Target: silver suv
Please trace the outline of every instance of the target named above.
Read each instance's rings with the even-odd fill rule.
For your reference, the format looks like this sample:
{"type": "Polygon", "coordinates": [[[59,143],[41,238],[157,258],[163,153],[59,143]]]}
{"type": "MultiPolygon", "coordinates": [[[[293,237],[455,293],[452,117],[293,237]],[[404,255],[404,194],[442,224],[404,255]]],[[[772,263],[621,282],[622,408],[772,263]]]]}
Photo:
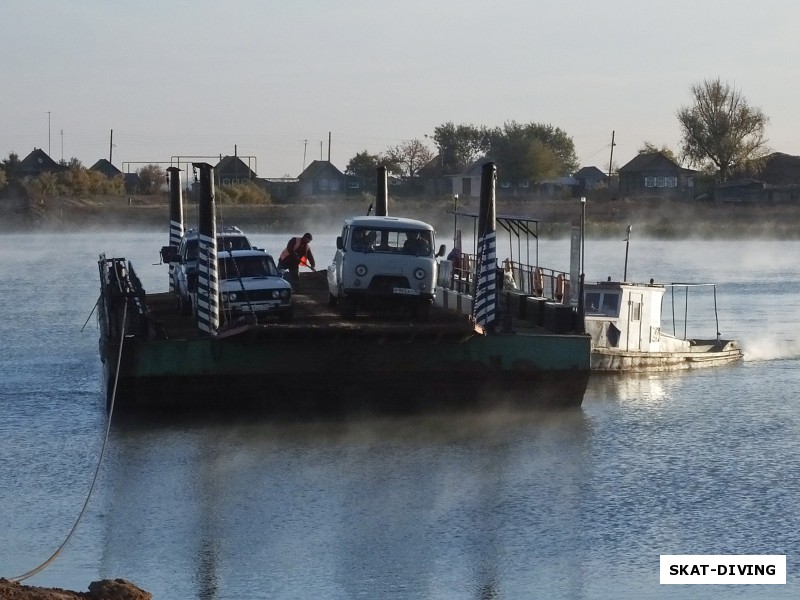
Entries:
{"type": "MultiPolygon", "coordinates": [[[[179,312],[186,315],[191,314],[197,287],[198,243],[198,230],[189,228],[185,233],[177,249],[177,261],[170,264],[170,275],[173,279],[176,307],[179,312]]],[[[237,226],[226,226],[217,231],[217,248],[218,254],[223,251],[255,249],[247,237],[237,226]]]]}

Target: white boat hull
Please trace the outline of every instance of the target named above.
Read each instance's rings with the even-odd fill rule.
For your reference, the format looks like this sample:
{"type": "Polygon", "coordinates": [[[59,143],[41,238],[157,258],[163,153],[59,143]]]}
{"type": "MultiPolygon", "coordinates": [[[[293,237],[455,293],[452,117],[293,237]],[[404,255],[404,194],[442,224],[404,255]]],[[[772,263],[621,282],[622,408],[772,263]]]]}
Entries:
{"type": "Polygon", "coordinates": [[[618,372],[654,372],[693,369],[723,365],[741,360],[743,355],[736,342],[731,341],[712,346],[702,345],[693,346],[690,351],[660,352],[631,351],[603,348],[593,348],[591,355],[591,369],[595,371],[618,372]]]}

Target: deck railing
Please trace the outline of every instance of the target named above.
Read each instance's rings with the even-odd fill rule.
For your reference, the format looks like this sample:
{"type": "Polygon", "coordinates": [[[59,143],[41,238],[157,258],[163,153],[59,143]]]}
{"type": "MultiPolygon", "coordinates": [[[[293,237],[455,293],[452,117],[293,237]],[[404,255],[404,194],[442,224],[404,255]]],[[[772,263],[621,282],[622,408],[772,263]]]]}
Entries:
{"type": "MultiPolygon", "coordinates": [[[[526,264],[506,259],[499,267],[505,270],[510,270],[516,288],[503,286],[503,291],[514,291],[527,296],[542,297],[554,300],[565,304],[569,304],[570,288],[569,274],[558,270],[526,264]]],[[[440,285],[463,294],[470,295],[474,293],[473,285],[477,266],[477,256],[473,254],[462,254],[459,261],[442,261],[441,268],[440,285]]]]}

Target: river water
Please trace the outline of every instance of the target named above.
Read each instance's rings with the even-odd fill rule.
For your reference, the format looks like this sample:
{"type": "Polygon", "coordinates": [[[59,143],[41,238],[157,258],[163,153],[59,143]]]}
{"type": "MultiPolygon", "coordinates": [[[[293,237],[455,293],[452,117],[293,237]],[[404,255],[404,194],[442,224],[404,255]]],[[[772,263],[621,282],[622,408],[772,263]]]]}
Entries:
{"type": "MultiPolygon", "coordinates": [[[[742,343],[748,358],[740,364],[695,372],[625,377],[592,376],[582,408],[562,413],[509,412],[289,423],[243,415],[222,421],[173,417],[171,421],[113,422],[94,492],[76,533],[50,567],[23,583],[84,590],[91,580],[126,577],[161,599],[294,598],[509,598],[587,599],[604,598],[796,598],[800,592],[800,275],[800,241],[634,241],[628,259],[629,280],[716,282],[720,333],[742,343]],[[659,586],[659,556],[663,554],[786,554],[788,575],[784,586],[659,586]]],[[[47,559],[65,539],[83,505],[95,471],[106,428],[94,316],[81,331],[100,291],[96,263],[99,252],[130,258],[149,292],[166,291],[165,267],[153,264],[167,234],[124,233],[0,235],[0,577],[18,577],[47,559]]],[[[624,268],[624,241],[588,241],[585,267],[588,280],[621,279],[624,268]]],[[[540,263],[568,271],[568,242],[541,242],[540,263]]],[[[713,298],[696,306],[701,317],[691,335],[714,335],[713,298]]],[[[333,252],[334,232],[314,236],[318,264],[325,266],[333,252]]],[[[290,234],[252,235],[255,242],[276,254],[290,234]]]]}

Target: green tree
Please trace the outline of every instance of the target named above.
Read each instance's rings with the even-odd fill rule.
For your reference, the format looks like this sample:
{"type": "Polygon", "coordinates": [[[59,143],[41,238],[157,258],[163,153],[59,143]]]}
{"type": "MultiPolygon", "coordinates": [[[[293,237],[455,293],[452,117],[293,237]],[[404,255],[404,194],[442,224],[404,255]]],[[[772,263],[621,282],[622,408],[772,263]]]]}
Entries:
{"type": "Polygon", "coordinates": [[[146,194],[153,194],[157,192],[166,181],[166,175],[163,169],[157,165],[151,164],[143,167],[138,171],[140,179],[142,191],[146,194]]]}
{"type": "Polygon", "coordinates": [[[768,119],[760,109],[749,105],[738,89],[718,79],[706,80],[690,87],[694,105],[680,108],[677,113],[682,135],[681,155],[691,165],[709,171],[716,171],[717,180],[724,181],[736,170],[745,169],[747,164],[764,156],[767,152],[765,130],[768,119]]]}
{"type": "Polygon", "coordinates": [[[2,160],[2,164],[6,174],[7,178],[10,180],[14,178],[16,169],[21,161],[16,153],[12,151],[9,153],[8,158],[2,160]]]}
{"type": "Polygon", "coordinates": [[[489,154],[498,164],[498,179],[517,185],[526,181],[540,182],[548,178],[574,171],[577,164],[572,140],[560,130],[551,126],[532,123],[524,125],[512,121],[504,124],[502,128],[496,128],[490,132],[490,147],[489,154]]]}
{"type": "Polygon", "coordinates": [[[398,167],[400,170],[400,174],[412,178],[417,176],[419,170],[434,158],[434,154],[421,140],[416,139],[404,141],[399,145],[389,149],[384,157],[382,157],[382,163],[385,164],[390,171],[395,171],[398,167]]]}
{"type": "Polygon", "coordinates": [[[435,128],[433,138],[435,144],[442,161],[442,167],[445,174],[455,174],[461,172],[484,153],[488,152],[488,131],[486,127],[477,127],[473,125],[455,125],[451,121],[435,128]]]}
{"type": "Polygon", "coordinates": [[[636,153],[639,154],[644,154],[661,153],[677,164],[681,164],[677,156],[668,146],[664,145],[659,148],[654,144],[646,140],[636,153]]]}
{"type": "Polygon", "coordinates": [[[380,156],[370,154],[366,149],[364,151],[356,154],[349,162],[345,170],[346,174],[357,176],[368,180],[375,177],[377,168],[379,166],[380,156]]]}
{"type": "Polygon", "coordinates": [[[0,167],[0,190],[2,190],[7,185],[8,181],[5,170],[4,168],[0,167]]]}

